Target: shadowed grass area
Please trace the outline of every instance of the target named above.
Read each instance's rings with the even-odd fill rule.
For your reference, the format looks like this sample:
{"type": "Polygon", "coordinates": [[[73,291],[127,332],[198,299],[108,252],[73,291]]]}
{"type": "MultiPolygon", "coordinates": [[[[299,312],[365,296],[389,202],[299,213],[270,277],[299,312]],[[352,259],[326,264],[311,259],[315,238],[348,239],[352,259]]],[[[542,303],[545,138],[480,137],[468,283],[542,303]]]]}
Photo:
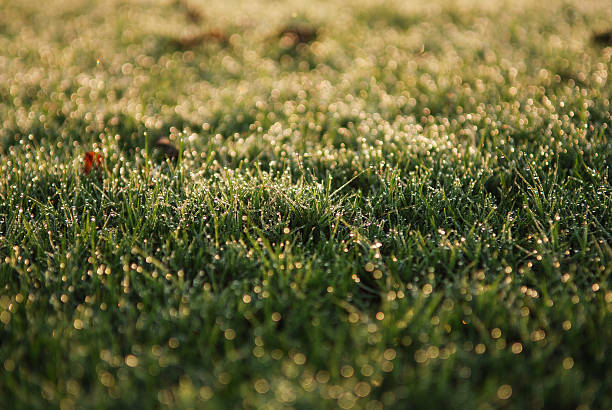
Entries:
{"type": "Polygon", "coordinates": [[[612,408],[612,280],[612,219],[610,81],[612,49],[592,36],[609,31],[612,9],[597,1],[538,3],[525,2],[364,2],[254,2],[63,0],[45,8],[35,2],[0,0],[0,399],[12,408],[331,408],[356,409],[453,408],[612,408]],[[83,173],[84,155],[92,150],[103,158],[83,173]],[[161,137],[172,155],[156,146],[161,137]]]}

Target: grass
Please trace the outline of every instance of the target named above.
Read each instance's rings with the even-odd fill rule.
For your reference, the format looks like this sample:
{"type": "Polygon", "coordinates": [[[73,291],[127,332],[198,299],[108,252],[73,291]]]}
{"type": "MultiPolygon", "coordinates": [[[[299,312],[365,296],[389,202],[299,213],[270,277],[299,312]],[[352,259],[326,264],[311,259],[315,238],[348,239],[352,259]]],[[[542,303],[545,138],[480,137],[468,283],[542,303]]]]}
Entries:
{"type": "Polygon", "coordinates": [[[0,398],[7,408],[365,408],[612,408],[612,218],[610,81],[612,49],[591,42],[593,33],[607,30],[612,14],[605,2],[439,2],[408,5],[398,2],[245,2],[65,0],[43,8],[36,2],[1,0],[0,25],[0,398]],[[169,136],[181,152],[176,161],[164,158],[154,144],[159,136],[169,136]],[[104,166],[83,174],[83,155],[92,150],[102,155],[104,166]]]}

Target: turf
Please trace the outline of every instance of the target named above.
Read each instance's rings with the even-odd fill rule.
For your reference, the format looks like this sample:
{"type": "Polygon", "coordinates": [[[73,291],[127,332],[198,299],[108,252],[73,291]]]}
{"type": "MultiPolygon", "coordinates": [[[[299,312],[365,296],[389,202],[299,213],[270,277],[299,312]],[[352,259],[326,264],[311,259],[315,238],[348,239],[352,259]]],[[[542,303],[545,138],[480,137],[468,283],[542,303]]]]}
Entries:
{"type": "Polygon", "coordinates": [[[493,2],[250,2],[66,0],[40,6],[40,2],[0,0],[0,403],[13,409],[285,408],[401,409],[410,408],[612,408],[612,221],[610,80],[612,47],[592,37],[611,28],[612,10],[605,1],[493,2]],[[154,144],[163,135],[179,150],[178,158],[168,158],[154,144]],[[88,151],[95,151],[103,159],[84,173],[88,151]]]}

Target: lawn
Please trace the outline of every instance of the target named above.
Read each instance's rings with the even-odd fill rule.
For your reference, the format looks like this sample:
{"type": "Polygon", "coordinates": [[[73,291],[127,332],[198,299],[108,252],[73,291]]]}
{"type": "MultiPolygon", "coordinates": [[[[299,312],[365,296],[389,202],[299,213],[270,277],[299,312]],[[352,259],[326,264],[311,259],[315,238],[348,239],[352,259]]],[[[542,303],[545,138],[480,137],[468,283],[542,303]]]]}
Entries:
{"type": "Polygon", "coordinates": [[[224,409],[233,408],[290,409],[597,409],[612,408],[612,123],[611,108],[612,39],[596,35],[612,29],[610,1],[349,1],[59,0],[51,2],[0,0],[0,407],[8,409],[224,409]]]}

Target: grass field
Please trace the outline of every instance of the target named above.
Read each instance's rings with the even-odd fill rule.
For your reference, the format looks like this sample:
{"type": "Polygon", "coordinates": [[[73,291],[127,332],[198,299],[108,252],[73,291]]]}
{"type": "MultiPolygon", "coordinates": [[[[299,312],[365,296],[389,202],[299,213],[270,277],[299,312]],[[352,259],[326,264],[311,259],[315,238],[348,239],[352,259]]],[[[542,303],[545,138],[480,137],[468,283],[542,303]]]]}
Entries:
{"type": "Polygon", "coordinates": [[[612,409],[612,118],[610,113],[612,46],[594,42],[592,35],[612,29],[610,1],[439,1],[435,2],[265,1],[60,0],[51,2],[0,0],[0,407],[7,409],[295,408],[426,409],[612,409]],[[178,158],[167,158],[155,142],[165,135],[179,150],[178,158]],[[91,150],[101,157],[86,174],[84,155],[91,150]]]}

